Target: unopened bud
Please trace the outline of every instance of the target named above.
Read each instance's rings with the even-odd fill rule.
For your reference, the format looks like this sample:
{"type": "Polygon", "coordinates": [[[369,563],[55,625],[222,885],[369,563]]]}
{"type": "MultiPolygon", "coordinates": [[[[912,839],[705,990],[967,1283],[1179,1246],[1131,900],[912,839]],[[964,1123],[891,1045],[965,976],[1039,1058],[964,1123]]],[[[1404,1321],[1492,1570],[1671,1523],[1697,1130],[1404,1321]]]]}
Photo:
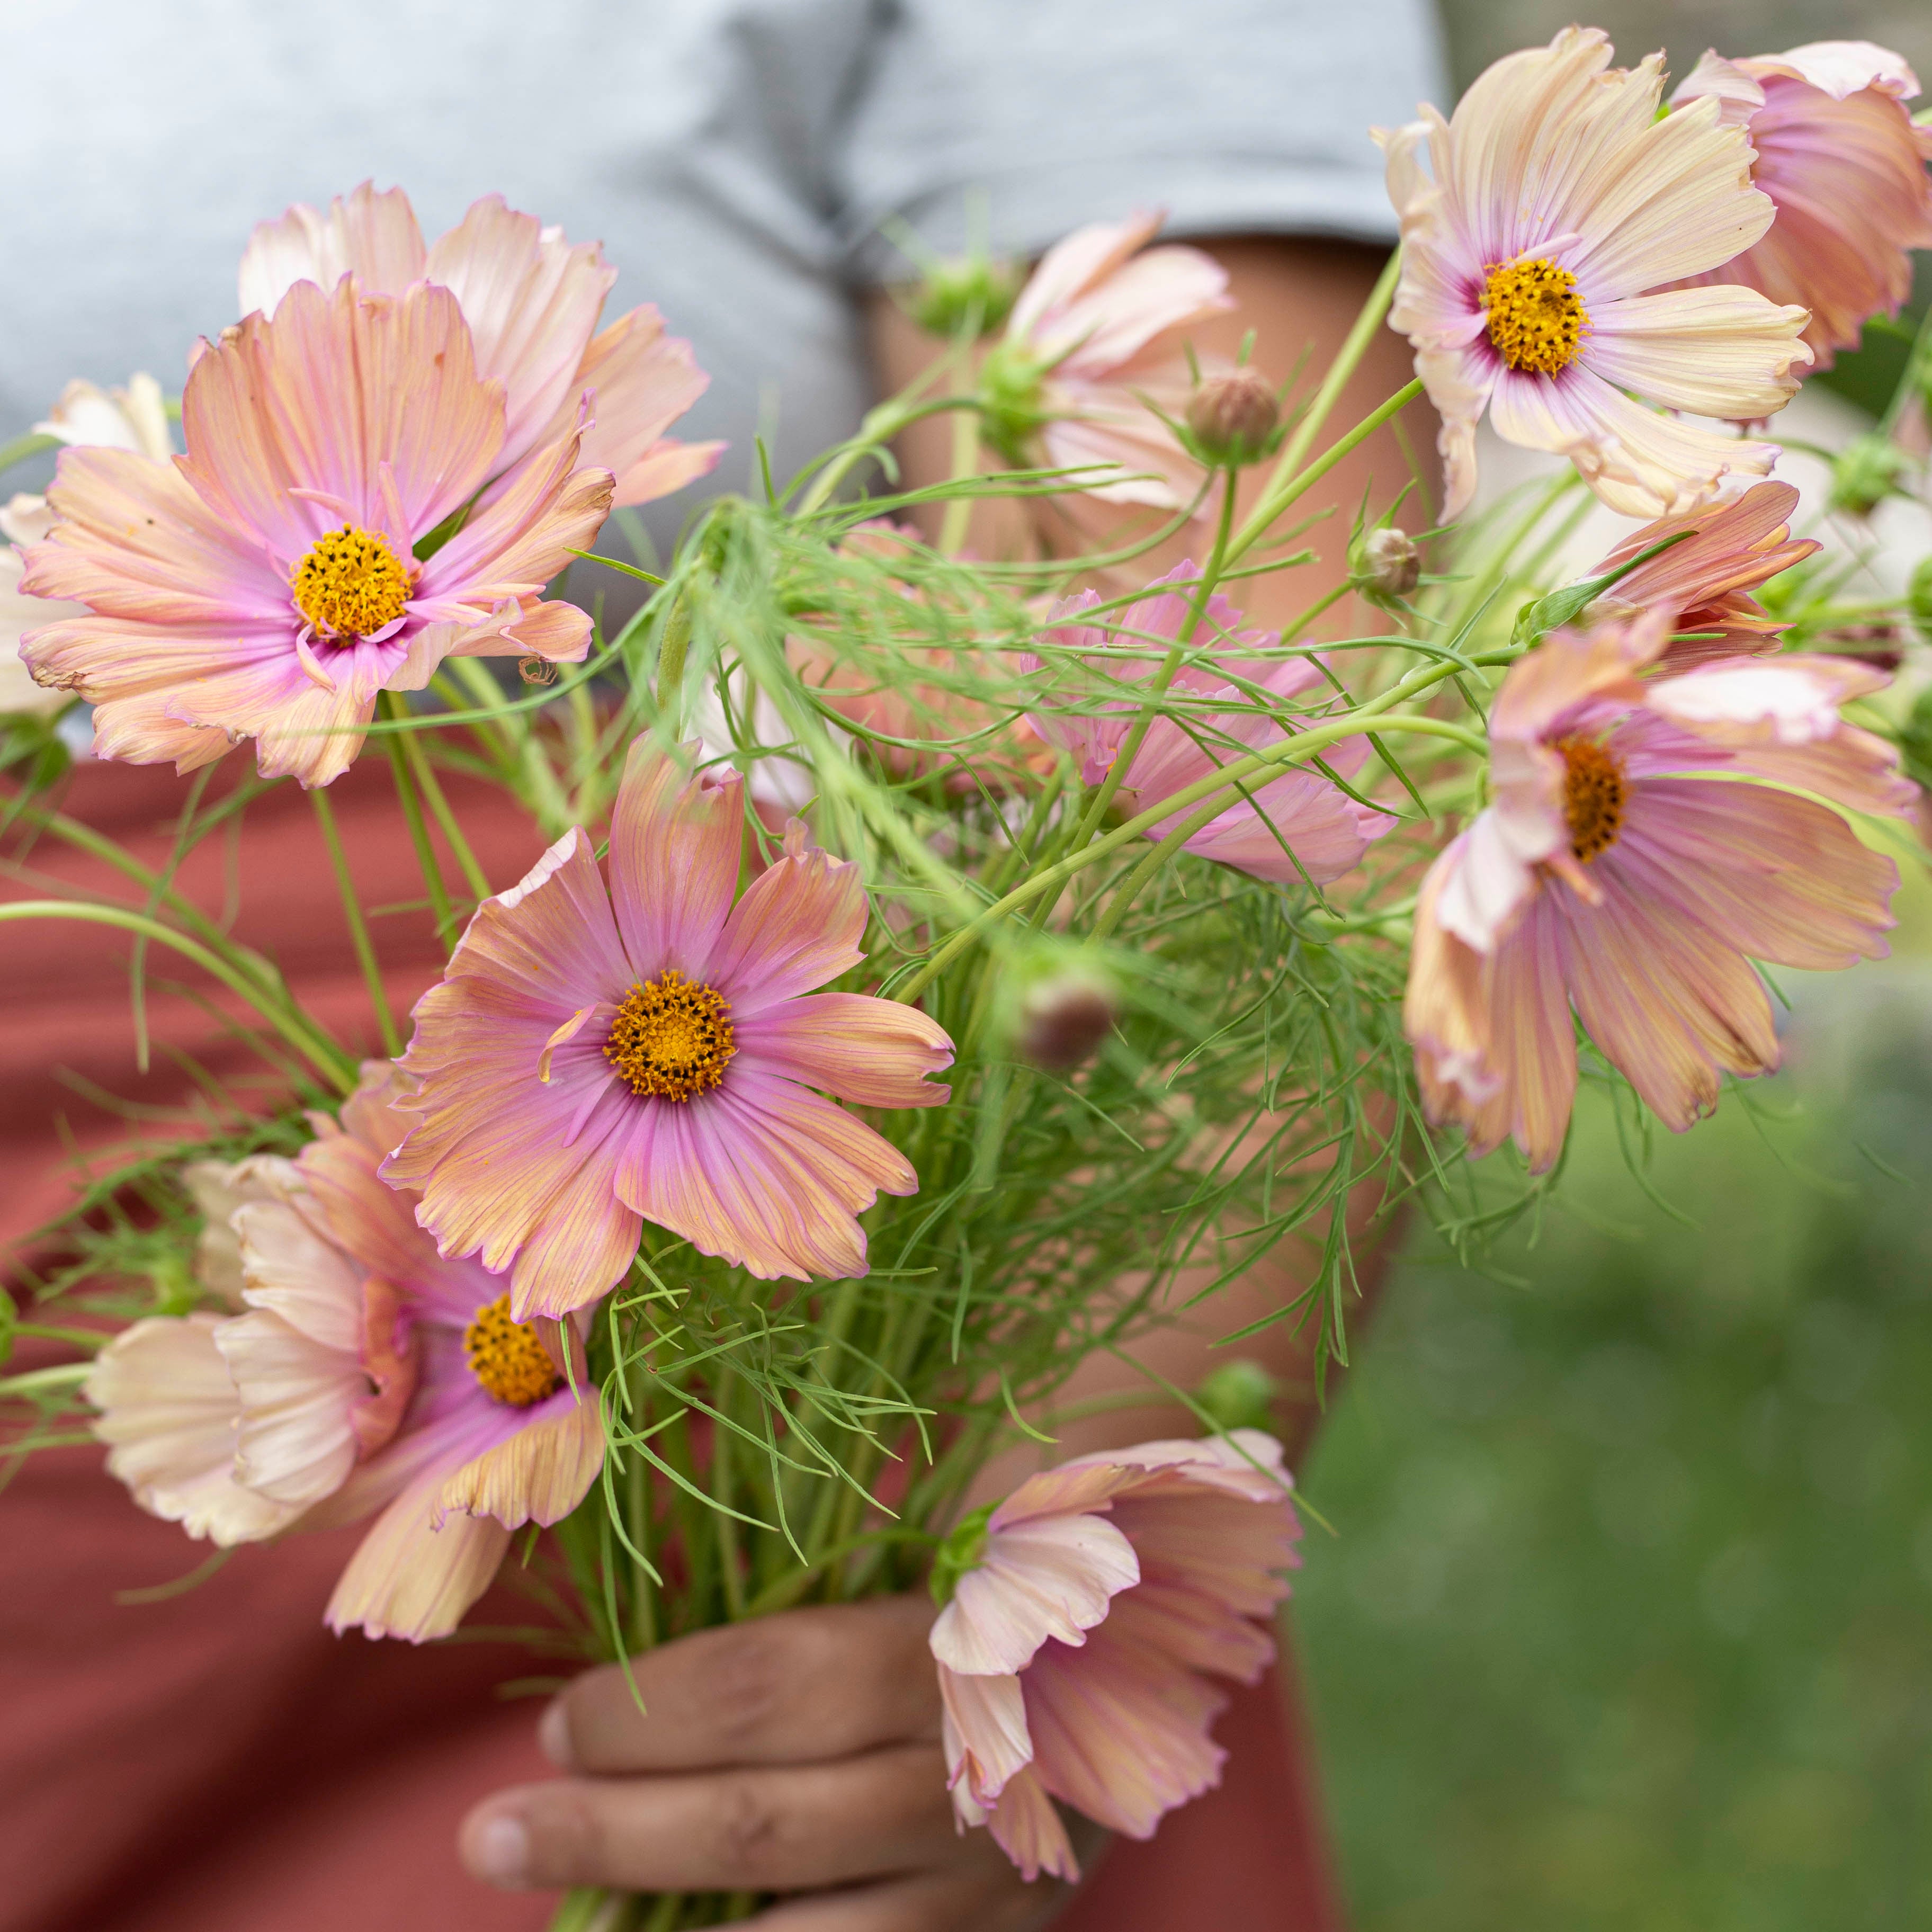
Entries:
{"type": "Polygon", "coordinates": [[[1901,478],[1911,466],[1911,459],[1887,437],[1875,433],[1859,436],[1846,447],[1834,463],[1828,502],[1831,509],[1865,517],[1896,490],[1901,478]]]}
{"type": "Polygon", "coordinates": [[[1278,1380],[1259,1364],[1246,1358],[1236,1358],[1224,1363],[1204,1378],[1194,1390],[1195,1400],[1212,1420],[1224,1430],[1264,1426],[1270,1420],[1270,1412],[1280,1391],[1278,1380]]]}
{"type": "Polygon", "coordinates": [[[1932,645],[1932,555],[1921,561],[1913,572],[1908,584],[1906,602],[1907,612],[1922,640],[1932,645]]]}
{"type": "Polygon", "coordinates": [[[1420,556],[1414,542],[1403,529],[1391,526],[1378,527],[1368,532],[1352,551],[1350,581],[1357,591],[1375,603],[1395,604],[1412,596],[1420,583],[1420,556]]]}
{"type": "Polygon", "coordinates": [[[1257,370],[1245,367],[1205,378],[1196,388],[1186,412],[1186,424],[1202,457],[1210,464],[1246,464],[1268,452],[1280,422],[1280,405],[1274,389],[1257,370]]]}
{"type": "Polygon", "coordinates": [[[1113,987],[1096,974],[1076,965],[1055,970],[1036,981],[1022,996],[1014,1045],[1018,1058],[1052,1072],[1070,1071],[1086,1060],[1112,1028],[1118,1016],[1118,1004],[1113,987]]]}
{"type": "Polygon", "coordinates": [[[922,278],[904,298],[907,312],[923,331],[950,340],[968,332],[976,337],[990,333],[1007,319],[1022,284],[1017,266],[982,254],[931,262],[922,278]]]}

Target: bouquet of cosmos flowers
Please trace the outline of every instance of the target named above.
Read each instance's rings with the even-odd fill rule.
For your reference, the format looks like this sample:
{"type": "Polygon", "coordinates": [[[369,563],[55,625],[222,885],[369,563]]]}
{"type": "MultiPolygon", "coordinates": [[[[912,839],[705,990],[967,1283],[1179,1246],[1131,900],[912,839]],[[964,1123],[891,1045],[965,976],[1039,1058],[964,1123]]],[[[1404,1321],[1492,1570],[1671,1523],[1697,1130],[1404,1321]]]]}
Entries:
{"type": "MultiPolygon", "coordinates": [[[[128,934],[143,962],[172,953],[274,1075],[110,1162],[16,1265],[27,1333],[81,1354],[1,1382],[20,1453],[82,1416],[138,1504],[222,1550],[330,1525],[368,1526],[322,1617],[379,1637],[446,1636],[502,1571],[543,1603],[550,1648],[613,1659],[706,1624],[929,1583],[955,1805],[1029,1873],[1075,1871],[1060,1804],[1136,1836],[1217,1779],[1216,1681],[1258,1675],[1300,1528],[1255,1376],[1182,1390],[1200,1436],[1062,1462],[981,1502],[980,1472],[1018,1440],[1049,1442],[1069,1378],[1294,1244],[1300,1287],[1274,1314],[1304,1334],[1314,1373],[1344,1354],[1358,1251],[1413,1201],[1462,1252],[1556,1186],[1579,1078],[1679,1130],[1779,1058],[1763,968],[1838,968],[1882,952],[1932,744],[1917,661],[1932,640],[1932,562],[1877,554],[1890,500],[1922,496],[1932,330],[1912,343],[1891,406],[1833,460],[1828,498],[1803,512],[1766,419],[1907,292],[1910,249],[1932,244],[1932,139],[1902,62],[1863,43],[1702,64],[1669,97],[1658,59],[1618,70],[1603,34],[1577,28],[1491,68],[1454,111],[1381,134],[1402,244],[1334,364],[1291,383],[1192,356],[1189,329],[1229,306],[1222,270],[1142,219],[1078,232],[1016,286],[998,263],[935,264],[913,307],[935,335],[931,370],[800,476],[706,503],[662,567],[592,561],[644,595],[621,628],[544,592],[612,518],[705,476],[719,451],[670,434],[706,380],[649,307],[598,326],[612,274],[598,253],[490,197],[427,245],[400,189],[291,209],[248,244],[236,324],[196,350],[177,410],[145,376],[111,396],[80,382],[4,461],[64,444],[46,497],[14,496],[0,555],[8,838],[78,845],[118,868],[126,896],[10,896],[0,920],[73,920],[128,934]],[[310,790],[364,972],[378,1058],[364,1059],[176,879],[184,856],[288,779],[310,790]],[[401,1025],[328,790],[360,758],[386,765],[446,963],[401,1025]],[[1306,564],[1294,506],[1346,457],[1426,393],[1442,452],[1313,540],[1351,556],[1349,580],[1278,630],[1245,615],[1258,580],[1306,564]],[[174,862],[153,868],[62,810],[71,747],[182,774],[174,862]],[[1352,426],[1334,406],[1384,322],[1414,344],[1416,377],[1352,426]],[[487,876],[465,821],[482,788],[524,815],[535,861],[514,884],[487,876]],[[887,446],[927,416],[955,427],[952,479],[901,489],[887,446]],[[1514,490],[1478,491],[1489,438],[1559,458],[1514,490]],[[994,499],[1028,536],[972,555],[973,513],[994,499]]],[[[560,1924],[708,1924],[724,1902],[572,1897],[560,1924]]]]}

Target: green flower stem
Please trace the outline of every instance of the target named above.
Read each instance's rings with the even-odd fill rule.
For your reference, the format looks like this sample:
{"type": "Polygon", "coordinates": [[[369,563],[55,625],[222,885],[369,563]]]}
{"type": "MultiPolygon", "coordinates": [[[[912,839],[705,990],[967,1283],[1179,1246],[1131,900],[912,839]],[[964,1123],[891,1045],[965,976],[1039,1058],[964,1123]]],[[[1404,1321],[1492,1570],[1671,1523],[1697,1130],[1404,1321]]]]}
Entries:
{"type": "Polygon", "coordinates": [[[1263,536],[1278,517],[1368,437],[1424,392],[1424,383],[1416,377],[1400,388],[1304,470],[1280,485],[1271,484],[1228,547],[1226,562],[1235,562],[1263,536]]]}
{"type": "Polygon", "coordinates": [[[401,1040],[347,862],[333,812],[324,788],[316,787],[309,794],[334,872],[352,944],[368,988],[387,1056],[393,1060],[401,1052],[401,1040]]]}
{"type": "Polygon", "coordinates": [[[902,1003],[911,1003],[950,962],[988,929],[1083,868],[1102,859],[1180,810],[1214,797],[1222,809],[1242,791],[1242,781],[1266,771],[1304,762],[1340,740],[1361,732],[1363,718],[1375,716],[1379,730],[1405,731],[1447,738],[1486,752],[1486,742],[1460,724],[1424,716],[1390,715],[1393,706],[1468,668],[1459,662],[1419,667],[1380,698],[1370,700],[1346,718],[1317,727],[1220,768],[1020,884],[950,938],[927,962],[890,995],[902,1003]]]}
{"type": "Polygon", "coordinates": [[[478,900],[490,896],[493,890],[487,876],[477,860],[445,795],[418,732],[396,734],[409,755],[411,773],[418,789],[441,830],[471,893],[478,900]]]}
{"type": "MultiPolygon", "coordinates": [[[[397,734],[388,737],[387,747],[394,784],[429,899],[440,944],[447,950],[453,942],[458,922],[426,822],[407,748],[412,734],[397,734]]],[[[380,699],[386,715],[393,715],[394,694],[382,692],[380,699]]]]}
{"type": "Polygon", "coordinates": [[[256,1010],[335,1090],[346,1094],[355,1087],[356,1064],[291,1002],[268,1001],[250,976],[226,956],[160,921],[128,910],[104,905],[44,900],[16,902],[0,906],[0,924],[29,919],[66,919],[116,928],[161,944],[193,962],[256,1010]]]}
{"type": "Polygon", "coordinates": [[[1346,385],[1355,372],[1390,307],[1401,268],[1400,248],[1390,254],[1334,362],[1330,365],[1310,404],[1296,424],[1280,455],[1263,495],[1264,500],[1295,477],[1346,385]]]}
{"type": "Polygon", "coordinates": [[[36,455],[62,447],[61,440],[52,436],[28,432],[0,446],[0,472],[36,455]]]}
{"type": "Polygon", "coordinates": [[[200,908],[116,842],[80,820],[16,800],[10,807],[13,815],[106,863],[150,894],[151,910],[164,908],[191,934],[220,952],[255,981],[265,998],[286,1000],[286,988],[278,970],[262,956],[234,942],[200,908]]]}

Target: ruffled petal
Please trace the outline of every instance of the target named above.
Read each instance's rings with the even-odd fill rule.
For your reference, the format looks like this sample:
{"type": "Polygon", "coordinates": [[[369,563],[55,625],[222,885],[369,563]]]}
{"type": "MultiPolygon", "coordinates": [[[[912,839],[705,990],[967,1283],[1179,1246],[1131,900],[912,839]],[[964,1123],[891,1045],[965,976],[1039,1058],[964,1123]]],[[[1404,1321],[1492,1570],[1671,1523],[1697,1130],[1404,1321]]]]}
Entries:
{"type": "Polygon", "coordinates": [[[708,984],[715,946],[731,910],[745,834],[742,777],[735,772],[714,768],[690,776],[644,736],[632,745],[613,818],[610,844],[610,893],[618,923],[637,980],[656,980],[670,967],[708,984]]]}
{"type": "Polygon", "coordinates": [[[507,468],[538,445],[561,408],[574,402],[583,386],[577,375],[616,272],[605,263],[598,244],[570,244],[554,230],[545,230],[536,217],[509,210],[500,194],[490,194],[472,203],[461,222],[431,246],[424,272],[430,281],[446,285],[456,296],[473,340],[478,373],[504,384],[506,406],[504,440],[498,466],[507,468]]]}
{"type": "Polygon", "coordinates": [[[295,1520],[300,1508],[272,1501],[241,1486],[235,1475],[240,1400],[214,1337],[222,1318],[198,1312],[185,1317],[149,1317],[131,1324],[102,1348],[82,1385],[83,1395],[99,1412],[92,1425],[96,1438],[108,1444],[107,1469],[129,1488],[140,1508],[225,1548],[271,1537],[295,1520]]]}
{"type": "Polygon", "coordinates": [[[606,1441],[595,1391],[574,1400],[566,1391],[550,1399],[524,1426],[458,1471],[443,1486],[431,1520],[440,1532],[452,1512],[494,1518],[508,1529],[532,1522],[547,1526],[559,1521],[581,1501],[602,1466],[606,1441]]]}
{"type": "Polygon", "coordinates": [[[951,1097],[951,1090],[926,1078],[951,1066],[953,1044],[944,1029],[914,1007],[866,995],[832,992],[789,999],[750,1018],[734,1018],[736,1044],[748,1064],[820,1089],[856,1104],[886,1108],[941,1105],[951,1097]]]}
{"type": "Polygon", "coordinates": [[[1015,1675],[962,1675],[940,1661],[937,1667],[946,1726],[950,1785],[981,1808],[991,1804],[1006,1784],[1030,1762],[1032,1750],[1019,1680],[1015,1675]]]}
{"type": "Polygon", "coordinates": [[[238,275],[238,311],[244,316],[257,310],[272,314],[290,286],[301,280],[331,290],[343,275],[353,273],[370,292],[398,295],[422,277],[425,255],[424,241],[407,196],[400,187],[379,193],[365,180],[347,198],[335,197],[325,213],[305,204],[294,204],[279,219],[257,224],[244,252],[238,275]]]}

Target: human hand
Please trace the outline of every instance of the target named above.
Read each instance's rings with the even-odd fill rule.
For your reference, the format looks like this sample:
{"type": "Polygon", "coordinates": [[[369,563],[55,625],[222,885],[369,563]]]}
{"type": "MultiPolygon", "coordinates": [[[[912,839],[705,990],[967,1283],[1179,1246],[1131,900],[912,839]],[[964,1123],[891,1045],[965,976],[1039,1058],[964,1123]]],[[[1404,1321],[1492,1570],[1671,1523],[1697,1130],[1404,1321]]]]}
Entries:
{"type": "Polygon", "coordinates": [[[618,1666],[588,1671],[556,1698],[540,1722],[541,1744],[568,1776],[494,1793],[473,1809],[460,1831],[460,1854],[472,1875],[511,1888],[594,1886],[637,1892],[794,1892],[750,1922],[766,1932],[1027,1932],[1048,1925],[1072,1894],[1046,1877],[1027,1885],[983,1829],[957,1834],[946,1785],[936,1673],[925,1641],[934,1612],[922,1598],[906,1596],[785,1613],[694,1634],[644,1654],[633,1666],[648,1715],[640,1714],[618,1666]]]}

